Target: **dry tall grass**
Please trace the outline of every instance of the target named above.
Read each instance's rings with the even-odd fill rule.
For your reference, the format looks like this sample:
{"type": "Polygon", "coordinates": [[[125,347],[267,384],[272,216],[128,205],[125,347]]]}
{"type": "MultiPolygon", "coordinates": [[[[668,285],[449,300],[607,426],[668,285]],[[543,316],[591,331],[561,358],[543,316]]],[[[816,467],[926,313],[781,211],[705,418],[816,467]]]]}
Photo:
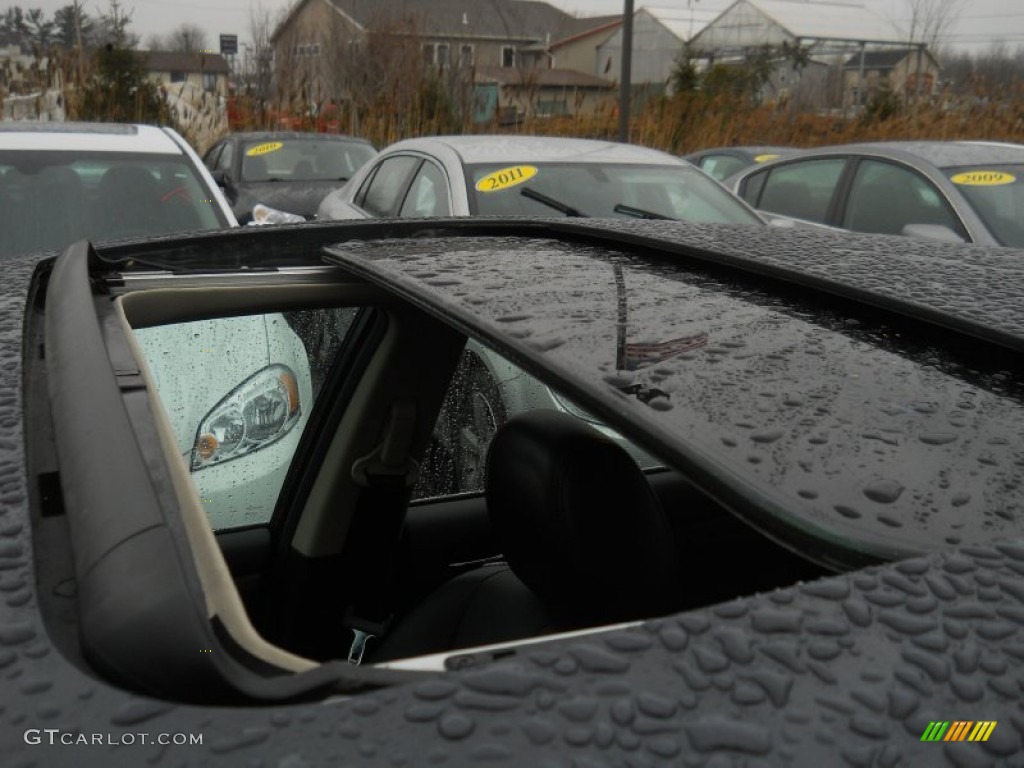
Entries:
{"type": "MultiPolygon", "coordinates": [[[[860,141],[929,139],[938,140],[973,139],[1019,142],[1024,136],[1024,91],[992,97],[979,96],[940,103],[905,106],[889,117],[867,114],[848,116],[810,113],[772,106],[748,107],[723,99],[709,99],[698,96],[651,99],[633,111],[629,141],[679,154],[710,146],[749,145],[813,146],[860,141]]],[[[446,111],[418,101],[402,107],[396,103],[371,104],[355,113],[343,107],[315,118],[296,119],[304,110],[293,106],[286,121],[281,122],[282,111],[266,110],[259,121],[244,107],[233,114],[233,130],[244,128],[317,130],[359,135],[382,147],[404,138],[455,133],[512,133],[618,139],[619,124],[616,101],[612,99],[594,113],[561,118],[526,118],[514,126],[459,120],[446,111]]]]}

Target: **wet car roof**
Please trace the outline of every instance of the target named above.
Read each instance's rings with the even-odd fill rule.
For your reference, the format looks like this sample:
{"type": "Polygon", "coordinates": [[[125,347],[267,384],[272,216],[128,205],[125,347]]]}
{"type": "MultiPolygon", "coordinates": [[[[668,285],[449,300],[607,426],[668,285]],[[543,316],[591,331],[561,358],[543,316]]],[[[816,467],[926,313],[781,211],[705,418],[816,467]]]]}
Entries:
{"type": "MultiPolygon", "coordinates": [[[[446,239],[342,244],[329,250],[338,263],[476,331],[522,365],[563,371],[567,385],[586,383],[579,395],[599,414],[624,416],[636,425],[636,438],[667,458],[764,530],[806,553],[809,538],[818,542],[820,560],[855,565],[866,557],[890,558],[1021,533],[1018,483],[1024,458],[1015,436],[1024,433],[1024,378],[1017,371],[1018,353],[991,354],[996,347],[979,350],[949,334],[937,345],[935,334],[904,318],[802,291],[787,292],[714,268],[543,238],[466,239],[457,245],[446,239]],[[630,356],[647,355],[647,362],[630,371],[630,356]]],[[[893,263],[889,253],[870,250],[871,237],[857,250],[846,237],[845,253],[829,254],[852,274],[876,275],[955,321],[960,282],[945,283],[951,294],[943,300],[940,275],[923,276],[912,258],[893,263]]],[[[1024,270],[983,250],[977,259],[996,269],[975,276],[991,284],[997,297],[987,320],[1020,317],[1024,270]]],[[[1007,336],[1024,338],[1015,326],[1007,336]]]]}

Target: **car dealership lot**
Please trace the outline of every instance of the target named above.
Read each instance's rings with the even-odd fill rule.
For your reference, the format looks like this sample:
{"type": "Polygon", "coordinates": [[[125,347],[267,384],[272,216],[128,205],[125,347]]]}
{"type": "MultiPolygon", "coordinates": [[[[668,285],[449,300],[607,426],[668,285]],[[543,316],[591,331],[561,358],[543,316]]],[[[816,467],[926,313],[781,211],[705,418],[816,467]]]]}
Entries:
{"type": "MultiPolygon", "coordinates": [[[[324,663],[271,680],[232,639],[239,626],[215,629],[230,579],[183,560],[174,567],[158,547],[131,554],[138,539],[117,526],[148,520],[145,536],[161,535],[170,551],[219,556],[195,524],[195,498],[166,493],[175,471],[162,462],[131,366],[118,366],[122,387],[92,386],[74,348],[98,341],[103,358],[120,350],[116,334],[80,323],[70,346],[50,293],[61,296],[64,317],[96,318],[81,250],[36,287],[23,343],[22,310],[39,257],[14,259],[6,286],[4,458],[1,637],[5,763],[132,764],[151,758],[232,763],[340,760],[351,764],[462,764],[482,760],[680,764],[1010,764],[1020,750],[1020,633],[1024,551],[1019,539],[1019,447],[1022,267],[1016,252],[915,243],[888,238],[648,222],[628,224],[450,222],[320,225],[106,248],[93,266],[94,281],[156,312],[154,280],[137,269],[118,285],[127,257],[146,267],[249,266],[251,275],[182,274],[162,282],[167,290],[204,290],[215,307],[243,284],[287,297],[345,295],[391,308],[394,326],[420,328],[419,347],[469,331],[656,454],[698,488],[670,509],[693,566],[677,595],[694,610],[613,632],[506,651],[456,655],[448,672],[393,680],[373,668],[324,663]],[[49,728],[65,733],[204,734],[203,745],[50,745],[25,731],[49,728]],[[626,346],[692,338],[697,324],[710,340],[627,375],[617,356],[626,346]],[[982,743],[921,742],[932,721],[997,722],[982,743]],[[792,584],[777,570],[793,550],[816,571],[837,568],[847,573],[792,584]],[[318,704],[348,680],[396,685],[318,704]],[[69,451],[67,444],[90,434],[107,448],[101,455],[69,451]],[[772,534],[773,542],[743,524],[726,527],[718,540],[704,526],[740,519],[772,534]],[[105,548],[82,533],[99,518],[105,537],[105,548]],[[95,564],[76,574],[65,558],[69,540],[78,565],[95,564]],[[892,565],[861,567],[886,555],[906,557],[892,565]],[[128,463],[133,455],[150,469],[149,482],[128,463]],[[120,407],[131,426],[123,433],[112,422],[120,407]],[[91,413],[77,407],[81,388],[90,393],[91,413]],[[337,267],[319,268],[322,244],[337,267]],[[808,471],[789,459],[819,457],[808,471]],[[94,623],[96,616],[119,619],[114,628],[94,623]],[[835,508],[860,508],[859,519],[835,508]]],[[[415,388],[429,389],[433,367],[424,367],[415,388]]],[[[676,481],[665,472],[648,476],[653,485],[676,481]]]]}

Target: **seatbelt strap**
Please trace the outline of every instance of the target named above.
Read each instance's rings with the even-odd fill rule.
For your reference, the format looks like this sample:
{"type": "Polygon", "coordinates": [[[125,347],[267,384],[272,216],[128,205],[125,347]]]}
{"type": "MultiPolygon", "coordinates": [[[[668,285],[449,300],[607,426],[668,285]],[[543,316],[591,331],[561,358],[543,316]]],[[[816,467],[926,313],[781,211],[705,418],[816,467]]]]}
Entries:
{"type": "Polygon", "coordinates": [[[368,641],[385,635],[391,620],[391,593],[395,561],[411,488],[418,479],[419,466],[410,456],[416,421],[415,405],[406,401],[393,403],[385,432],[380,443],[370,454],[357,460],[352,467],[352,479],[361,487],[349,536],[356,546],[352,552],[354,571],[360,578],[357,601],[345,612],[344,625],[354,633],[348,656],[349,663],[357,665],[362,662],[368,641]]]}

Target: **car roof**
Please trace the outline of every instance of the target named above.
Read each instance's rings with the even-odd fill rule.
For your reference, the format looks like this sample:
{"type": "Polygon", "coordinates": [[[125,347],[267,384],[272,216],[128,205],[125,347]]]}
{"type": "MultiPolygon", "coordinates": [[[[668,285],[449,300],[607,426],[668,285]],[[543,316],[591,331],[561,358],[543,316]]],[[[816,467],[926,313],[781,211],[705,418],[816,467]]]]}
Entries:
{"type": "Polygon", "coordinates": [[[404,149],[435,153],[443,149],[456,152],[465,164],[517,162],[628,163],[664,165],[682,165],[681,161],[674,156],[655,149],[635,145],[609,141],[561,137],[486,135],[459,135],[430,137],[406,140],[392,145],[384,151],[404,149]]]}
{"type": "MultiPolygon", "coordinates": [[[[508,764],[570,763],[834,765],[839,754],[850,765],[1010,764],[1020,749],[1021,647],[1024,541],[965,548],[762,593],[614,631],[460,656],[436,677],[366,695],[331,698],[328,702],[222,706],[180,705],[116,687],[67,659],[70,651],[56,640],[60,623],[42,615],[43,574],[50,541],[30,516],[29,489],[49,476],[33,473],[23,448],[33,422],[19,417],[0,420],[0,464],[5,470],[5,522],[0,532],[0,554],[11,575],[0,609],[0,663],[9,682],[0,695],[7,716],[0,730],[14,763],[59,763],[60,738],[48,741],[45,726],[88,746],[98,732],[116,754],[174,755],[176,764],[265,762],[319,765],[332,760],[376,766],[423,761],[463,765],[502,760],[508,764]],[[922,733],[956,718],[1000,721],[987,743],[926,743],[922,733]],[[200,734],[199,745],[145,748],[135,731],[200,734]]],[[[342,240],[336,224],[154,241],[133,247],[139,254],[165,247],[210,252],[238,242],[248,257],[321,233],[342,240]]],[[[9,305],[25,308],[40,256],[24,255],[9,260],[0,294],[9,305]]],[[[13,354],[0,371],[0,392],[20,404],[29,355],[13,354]]],[[[0,313],[5,350],[16,349],[24,329],[22,311],[0,313]]],[[[113,764],[111,748],[76,751],[77,765],[113,764]]],[[[962,247],[940,250],[940,260],[987,250],[962,247]]],[[[714,236],[693,228],[695,248],[713,244],[714,236]]],[[[370,223],[381,238],[395,225],[370,223]]],[[[66,526],[63,510],[43,521],[66,526]]],[[[126,246],[107,246],[106,254],[130,254],[126,246]]],[[[830,233],[806,234],[810,248],[830,233]]],[[[780,238],[776,253],[793,246],[792,238],[780,238]]],[[[855,237],[848,240],[854,251],[869,241],[855,237]]],[[[395,230],[407,236],[419,222],[395,230]]]]}
{"type": "Polygon", "coordinates": [[[165,129],[147,125],[94,123],[15,122],[11,123],[0,123],[0,150],[91,151],[181,155],[182,150],[165,129]]]}
{"type": "Polygon", "coordinates": [[[291,131],[249,131],[247,132],[236,132],[229,134],[224,138],[232,138],[244,141],[296,140],[319,141],[337,141],[361,143],[371,145],[367,139],[339,134],[318,133],[291,131]]]}
{"type": "MultiPolygon", "coordinates": [[[[1024,145],[960,141],[887,141],[883,142],[867,142],[819,147],[801,152],[798,156],[802,156],[844,152],[867,152],[904,160],[909,155],[923,160],[939,168],[989,164],[1024,163],[1024,145]]],[[[797,159],[789,155],[788,160],[797,159]]]]}
{"type": "MultiPolygon", "coordinates": [[[[849,307],[837,314],[805,304],[817,291],[789,300],[737,278],[698,276],[687,259],[661,264],[556,241],[486,239],[453,246],[450,239],[341,245],[331,250],[337,262],[384,288],[399,284],[406,295],[476,329],[522,368],[560,366],[572,376],[560,385],[587,382],[593,389],[575,393],[589,410],[613,424],[615,411],[630,408],[639,443],[663,435],[661,444],[643,446],[709,486],[722,485],[743,517],[794,547],[809,533],[823,556],[853,567],[861,557],[890,558],[947,548],[951,539],[983,544],[997,531],[1023,533],[1024,522],[994,521],[978,511],[935,500],[934,489],[953,476],[959,491],[992,504],[1015,505],[1017,490],[983,489],[955,469],[965,454],[989,451],[985,439],[1007,446],[1024,427],[1024,404],[1000,398],[1000,373],[992,371],[968,385],[961,377],[963,363],[911,343],[914,323],[877,320],[849,307]],[[974,387],[972,409],[1000,414],[998,427],[968,437],[934,414],[956,410],[954,392],[974,387]],[[653,348],[688,348],[649,368],[630,366],[629,356],[653,348]],[[651,399],[609,397],[611,387],[640,387],[651,399]],[[909,407],[923,387],[941,403],[930,409],[909,407]],[[777,358],[778,365],[749,370],[747,358],[777,358]],[[819,452],[807,446],[820,439],[830,447],[819,452]],[[616,310],[628,302],[628,321],[616,310]],[[843,416],[867,409],[864,419],[843,416]],[[488,301],[462,301],[486,294],[488,301]]],[[[908,246],[895,257],[887,240],[818,239],[819,251],[808,253],[804,233],[764,234],[761,228],[732,226],[703,231],[716,254],[777,253],[770,267],[790,273],[790,279],[822,287],[814,272],[820,267],[849,289],[872,294],[871,303],[898,305],[905,290],[945,326],[965,328],[975,306],[983,319],[971,335],[1006,332],[990,352],[997,358],[1001,344],[1024,350],[1024,332],[1019,321],[1005,318],[1020,309],[1024,286],[1022,255],[985,251],[957,259],[955,269],[946,270],[934,244],[908,246]],[[978,303],[964,306],[962,290],[966,283],[979,292],[978,303]],[[922,275],[919,261],[929,255],[936,270],[922,275]],[[791,250],[779,250],[779,239],[790,243],[791,250]]],[[[680,232],[675,225],[645,221],[636,233],[680,232]]],[[[748,259],[744,269],[765,270],[768,262],[748,259]]],[[[703,237],[690,231],[691,244],[703,237]]]]}

